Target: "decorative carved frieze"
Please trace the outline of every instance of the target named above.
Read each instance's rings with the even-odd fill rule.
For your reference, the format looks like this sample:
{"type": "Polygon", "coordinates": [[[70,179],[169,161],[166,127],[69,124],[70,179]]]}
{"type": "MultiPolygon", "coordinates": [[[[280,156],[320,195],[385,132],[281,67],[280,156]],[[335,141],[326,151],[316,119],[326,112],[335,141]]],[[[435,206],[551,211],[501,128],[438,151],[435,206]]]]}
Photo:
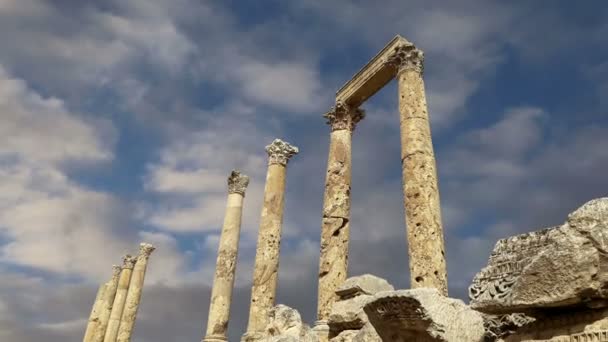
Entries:
{"type": "Polygon", "coordinates": [[[340,130],[348,130],[352,132],[355,128],[357,123],[362,120],[365,116],[364,110],[357,108],[352,108],[344,103],[339,101],[327,112],[322,116],[327,119],[327,124],[331,126],[331,131],[340,130]]]}
{"type": "Polygon", "coordinates": [[[513,314],[499,315],[484,315],[484,328],[485,332],[484,337],[484,342],[491,342],[496,341],[512,334],[523,327],[535,321],[534,318],[518,313],[513,314]]]}
{"type": "Polygon", "coordinates": [[[393,54],[389,56],[386,60],[387,65],[397,69],[399,73],[406,70],[413,70],[422,73],[423,71],[424,54],[421,50],[417,49],[414,45],[410,43],[406,43],[398,46],[393,50],[393,54]]]}
{"type": "Polygon", "coordinates": [[[244,196],[247,187],[249,183],[249,177],[243,174],[236,170],[232,170],[232,171],[228,179],[228,190],[229,194],[236,193],[240,194],[244,196]]]}
{"type": "Polygon", "coordinates": [[[295,155],[299,152],[298,148],[280,139],[275,139],[272,143],[265,148],[268,154],[269,158],[269,165],[278,164],[286,166],[290,158],[295,155]]]}

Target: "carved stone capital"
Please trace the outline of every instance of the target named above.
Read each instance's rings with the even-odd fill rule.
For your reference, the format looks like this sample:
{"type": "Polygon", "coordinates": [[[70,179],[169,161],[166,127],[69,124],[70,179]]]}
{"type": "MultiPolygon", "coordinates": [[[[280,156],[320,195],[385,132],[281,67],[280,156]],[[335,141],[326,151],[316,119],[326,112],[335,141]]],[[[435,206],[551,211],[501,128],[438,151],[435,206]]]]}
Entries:
{"type": "Polygon", "coordinates": [[[123,262],[122,269],[133,269],[134,266],[137,260],[137,258],[132,256],[129,254],[128,254],[123,257],[123,262]]]}
{"type": "Polygon", "coordinates": [[[122,268],[121,266],[117,265],[113,265],[112,268],[112,278],[117,278],[119,275],[122,268]]]}
{"type": "Polygon", "coordinates": [[[247,187],[249,183],[249,177],[243,174],[236,170],[233,170],[228,178],[228,194],[236,193],[240,194],[244,196],[247,187]]]}
{"type": "Polygon", "coordinates": [[[423,71],[424,53],[420,50],[416,48],[412,43],[401,45],[395,48],[393,54],[386,59],[386,63],[390,66],[397,68],[397,74],[407,70],[413,70],[418,72],[422,75],[423,71]]]}
{"type": "Polygon", "coordinates": [[[148,243],[140,243],[139,250],[139,255],[142,256],[149,257],[152,252],[156,249],[156,247],[148,243]]]}
{"type": "Polygon", "coordinates": [[[352,132],[355,128],[357,123],[362,120],[365,116],[364,110],[357,108],[352,108],[346,104],[340,101],[339,101],[327,112],[322,116],[327,119],[327,124],[331,126],[331,131],[340,130],[348,130],[352,132]]]}
{"type": "Polygon", "coordinates": [[[269,145],[265,149],[268,154],[269,158],[269,165],[278,164],[286,166],[290,158],[295,155],[299,152],[298,148],[280,139],[276,139],[269,145]]]}

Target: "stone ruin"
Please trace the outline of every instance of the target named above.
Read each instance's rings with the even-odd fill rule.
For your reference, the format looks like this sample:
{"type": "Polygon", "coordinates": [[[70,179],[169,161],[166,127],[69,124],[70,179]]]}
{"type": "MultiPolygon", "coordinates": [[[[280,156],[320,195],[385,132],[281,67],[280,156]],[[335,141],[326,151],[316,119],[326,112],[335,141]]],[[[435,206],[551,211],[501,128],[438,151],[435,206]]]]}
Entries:
{"type": "MultiPolygon", "coordinates": [[[[297,147],[276,138],[267,148],[268,166],[256,253],[248,325],[241,341],[302,342],[492,342],[554,341],[565,342],[608,342],[608,197],[592,200],[570,214],[563,225],[505,238],[497,242],[486,266],[475,276],[469,289],[470,304],[448,296],[447,275],[436,166],[432,143],[423,79],[423,53],[411,43],[397,35],[337,92],[335,105],[324,115],[331,129],[321,228],[317,319],[312,328],[303,322],[297,310],[275,303],[276,296],[287,163],[299,151],[297,147]],[[395,77],[398,81],[403,188],[411,283],[411,289],[396,290],[387,281],[369,274],[347,278],[350,209],[352,136],[356,126],[365,116],[362,104],[395,77]]],[[[206,332],[203,342],[226,341],[240,232],[243,201],[250,178],[234,170],[228,179],[228,199],[219,245],[206,332]]],[[[88,339],[84,341],[129,341],[130,329],[127,338],[88,339]]],[[[132,317],[126,326],[132,327],[135,315],[121,317],[132,317]]],[[[100,308],[93,307],[92,319],[100,308]]]]}

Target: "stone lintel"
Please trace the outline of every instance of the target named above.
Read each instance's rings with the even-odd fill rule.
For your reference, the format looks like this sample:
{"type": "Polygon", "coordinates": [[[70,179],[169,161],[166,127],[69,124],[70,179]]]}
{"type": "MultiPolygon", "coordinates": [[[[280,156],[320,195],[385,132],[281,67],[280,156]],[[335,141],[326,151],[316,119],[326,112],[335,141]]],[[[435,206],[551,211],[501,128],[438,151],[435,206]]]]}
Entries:
{"type": "Polygon", "coordinates": [[[384,62],[393,54],[395,48],[405,45],[411,45],[411,43],[399,35],[397,35],[375,56],[341,88],[336,92],[336,101],[340,101],[355,108],[359,107],[361,104],[383,87],[395,77],[396,73],[394,66],[388,65],[384,62]]]}

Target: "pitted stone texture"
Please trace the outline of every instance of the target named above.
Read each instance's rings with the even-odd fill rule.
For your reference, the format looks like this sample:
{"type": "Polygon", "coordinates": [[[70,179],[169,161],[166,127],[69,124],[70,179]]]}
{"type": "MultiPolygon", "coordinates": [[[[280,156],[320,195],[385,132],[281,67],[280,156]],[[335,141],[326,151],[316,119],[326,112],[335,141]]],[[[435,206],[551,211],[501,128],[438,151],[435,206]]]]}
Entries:
{"type": "Polygon", "coordinates": [[[589,202],[571,214],[564,225],[530,233],[522,234],[498,241],[490,258],[489,264],[476,275],[469,291],[473,308],[484,312],[498,314],[580,305],[595,307],[605,305],[608,298],[608,256],[605,251],[608,240],[604,237],[608,228],[608,197],[589,202]]]}
{"type": "Polygon", "coordinates": [[[317,319],[327,321],[331,310],[331,305],[339,298],[334,291],[347,279],[350,208],[351,172],[352,165],[351,146],[352,133],[348,130],[333,130],[330,135],[330,143],[324,195],[323,213],[321,233],[317,315],[317,319]]]}
{"type": "Polygon", "coordinates": [[[100,321],[100,316],[103,310],[103,300],[104,294],[106,290],[106,284],[102,284],[99,288],[94,302],[84,335],[83,342],[91,342],[97,329],[98,329],[100,321]]]}
{"type": "MultiPolygon", "coordinates": [[[[420,70],[413,67],[402,67],[398,75],[400,123],[402,175],[410,270],[411,288],[428,287],[437,288],[442,294],[447,296],[447,276],[444,241],[436,165],[432,142],[429,117],[425,94],[424,84],[420,70]]],[[[405,61],[413,62],[412,56],[406,57],[405,61]]],[[[417,51],[416,56],[421,55],[420,51],[414,49],[409,52],[417,51]]]]}
{"type": "MultiPolygon", "coordinates": [[[[286,177],[286,166],[281,163],[269,163],[264,192],[264,199],[260,222],[253,275],[253,282],[248,324],[246,336],[253,335],[257,332],[261,331],[268,325],[268,312],[275,304],[278,277],[279,257],[281,239],[286,177]]],[[[269,158],[273,158],[269,151],[269,158]]]]}
{"type": "Polygon", "coordinates": [[[393,291],[394,287],[384,279],[378,277],[370,274],[366,274],[348,278],[342,285],[337,288],[336,293],[341,299],[346,299],[361,295],[373,295],[382,291],[393,291]]]}
{"type": "Polygon", "coordinates": [[[303,323],[300,315],[298,311],[285,305],[277,305],[270,310],[268,314],[268,319],[269,323],[264,330],[264,336],[262,341],[275,342],[289,342],[293,341],[304,342],[318,342],[317,337],[309,326],[303,323]]]}
{"type": "Polygon", "coordinates": [[[460,300],[451,298],[445,297],[435,288],[419,288],[418,289],[391,291],[378,293],[365,305],[364,309],[371,323],[382,340],[386,342],[416,341],[431,342],[441,341],[448,342],[458,341],[481,342],[484,335],[483,319],[480,313],[471,309],[460,300]]]}
{"type": "MultiPolygon", "coordinates": [[[[243,201],[244,194],[237,192],[229,192],[223,226],[220,238],[214,279],[209,309],[206,334],[204,341],[226,340],[228,326],[230,315],[230,311],[237,259],[242,217],[243,201]]],[[[240,178],[248,176],[241,175],[240,178]]]]}
{"type": "Polygon", "coordinates": [[[109,321],[111,313],[117,290],[119,279],[121,272],[122,268],[117,265],[113,265],[113,273],[112,277],[105,285],[106,288],[104,292],[102,304],[101,312],[99,316],[99,323],[91,341],[96,342],[103,342],[106,331],[109,321]]]}

